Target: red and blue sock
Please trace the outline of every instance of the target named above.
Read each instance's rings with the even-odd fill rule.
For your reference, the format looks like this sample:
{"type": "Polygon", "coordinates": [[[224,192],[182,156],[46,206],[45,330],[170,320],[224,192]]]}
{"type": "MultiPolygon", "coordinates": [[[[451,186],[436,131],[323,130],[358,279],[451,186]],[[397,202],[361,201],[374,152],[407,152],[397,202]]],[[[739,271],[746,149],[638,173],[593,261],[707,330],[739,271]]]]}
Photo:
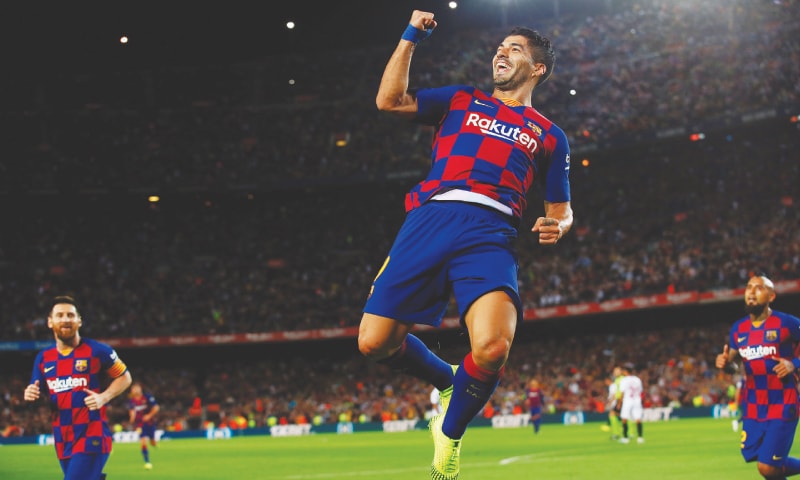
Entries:
{"type": "Polygon", "coordinates": [[[504,371],[504,367],[496,372],[482,368],[475,364],[471,353],[468,353],[457,370],[453,383],[453,392],[449,406],[442,425],[442,430],[446,436],[452,439],[461,439],[469,423],[480,411],[490,399],[498,385],[504,371]]]}
{"type": "Polygon", "coordinates": [[[377,362],[385,365],[398,372],[405,373],[426,381],[438,389],[443,390],[453,385],[453,375],[451,366],[436,355],[416,336],[408,334],[400,349],[389,357],[377,362]]]}

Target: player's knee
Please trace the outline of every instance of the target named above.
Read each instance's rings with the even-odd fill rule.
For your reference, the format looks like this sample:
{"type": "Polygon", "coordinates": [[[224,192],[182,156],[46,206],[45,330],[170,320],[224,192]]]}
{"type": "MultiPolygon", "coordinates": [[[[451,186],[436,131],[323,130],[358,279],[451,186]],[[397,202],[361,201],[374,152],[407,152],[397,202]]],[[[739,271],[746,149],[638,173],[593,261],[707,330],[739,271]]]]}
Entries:
{"type": "Polygon", "coordinates": [[[362,355],[373,361],[377,361],[387,357],[392,353],[390,349],[387,346],[385,341],[382,341],[374,337],[367,334],[360,334],[358,338],[358,348],[362,355]]]}
{"type": "Polygon", "coordinates": [[[489,370],[498,370],[504,366],[509,355],[511,344],[510,340],[503,338],[498,338],[483,342],[474,342],[474,347],[472,351],[473,359],[476,365],[489,370]]]}
{"type": "Polygon", "coordinates": [[[358,338],[358,348],[362,355],[368,358],[374,358],[379,350],[379,345],[373,341],[370,340],[360,335],[358,338]]]}
{"type": "Polygon", "coordinates": [[[767,480],[777,480],[785,478],[781,467],[778,467],[771,465],[759,462],[757,466],[759,474],[767,480]]]}

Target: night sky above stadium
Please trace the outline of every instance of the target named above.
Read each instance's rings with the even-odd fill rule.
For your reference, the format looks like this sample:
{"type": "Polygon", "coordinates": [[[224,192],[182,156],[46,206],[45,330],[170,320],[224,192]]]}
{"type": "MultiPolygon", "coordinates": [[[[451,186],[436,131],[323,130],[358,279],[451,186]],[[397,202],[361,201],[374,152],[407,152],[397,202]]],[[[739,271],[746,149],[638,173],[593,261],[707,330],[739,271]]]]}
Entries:
{"type": "MultiPolygon", "coordinates": [[[[213,1],[142,0],[126,1],[59,1],[18,2],[4,7],[0,41],[4,64],[37,69],[45,67],[78,70],[186,64],[244,61],[275,53],[300,53],[310,50],[326,50],[392,43],[400,36],[405,22],[414,8],[433,11],[441,23],[441,30],[480,24],[499,25],[503,18],[498,4],[506,1],[513,19],[515,8],[547,16],[552,15],[554,0],[460,0],[457,10],[450,10],[447,0],[367,0],[213,1]],[[293,30],[287,30],[286,22],[292,20],[298,26],[293,30]],[[129,41],[126,45],[118,42],[121,35],[128,35],[129,41]]],[[[585,2],[579,0],[561,0],[563,10],[585,2]]]]}

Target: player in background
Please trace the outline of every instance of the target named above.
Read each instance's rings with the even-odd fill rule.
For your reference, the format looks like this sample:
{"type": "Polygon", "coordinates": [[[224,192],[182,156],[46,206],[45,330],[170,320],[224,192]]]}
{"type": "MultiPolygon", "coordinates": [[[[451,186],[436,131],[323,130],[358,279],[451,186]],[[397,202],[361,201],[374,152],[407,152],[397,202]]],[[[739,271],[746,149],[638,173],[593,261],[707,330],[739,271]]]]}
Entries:
{"type": "Polygon", "coordinates": [[[800,459],[789,456],[798,422],[798,396],[796,371],[800,364],[796,353],[800,344],[800,319],[792,315],[772,309],[770,305],[776,298],[774,283],[765,276],[752,276],[746,285],[744,296],[746,316],[735,322],[731,328],[728,341],[716,358],[716,367],[735,374],[740,358],[744,371],[744,383],[740,407],[742,411],[741,452],[746,463],[757,461],[758,472],[763,478],[771,480],[780,479],[800,473],[800,459]]]}
{"type": "Polygon", "coordinates": [[[155,434],[157,423],[156,416],[160,409],[160,407],[155,398],[151,393],[144,391],[140,383],[136,382],[131,387],[128,400],[129,422],[140,434],[141,452],[145,463],[144,466],[147,469],[152,469],[152,465],[149,454],[148,443],[154,447],[158,446],[155,434]]]}
{"type": "Polygon", "coordinates": [[[102,472],[112,448],[112,436],[107,423],[106,408],[107,403],[125,391],[132,382],[131,374],[112,348],[104,343],[81,337],[79,330],[83,322],[74,298],[60,295],[53,300],[46,323],[55,336],[55,346],[40,351],[35,360],[30,384],[24,389],[23,400],[30,402],[36,401],[44,394],[49,401],[52,412],[52,425],[56,452],[64,475],[64,480],[98,480],[106,478],[102,472]],[[111,380],[106,389],[101,389],[101,377],[104,373],[111,380]]]}
{"type": "Polygon", "coordinates": [[[533,430],[535,434],[538,434],[540,430],[543,401],[543,392],[537,379],[531,379],[526,389],[526,402],[530,416],[530,420],[533,425],[533,430]]]}
{"type": "Polygon", "coordinates": [[[377,109],[435,128],[431,168],[426,178],[406,194],[406,218],[371,288],[360,325],[358,341],[361,354],[392,369],[427,381],[441,391],[442,413],[428,423],[435,444],[430,478],[452,480],[459,477],[461,441],[469,423],[489,401],[502,377],[518,322],[522,319],[523,310],[518,290],[518,261],[515,244],[526,203],[526,193],[535,180],[542,188],[545,215],[537,218],[531,230],[545,247],[555,245],[572,226],[573,216],[570,204],[568,140],[561,129],[531,106],[533,90],[552,74],[555,57],[550,40],[528,28],[514,28],[500,42],[491,63],[494,85],[491,95],[471,86],[455,85],[438,88],[409,89],[409,73],[412,56],[419,41],[429,36],[437,26],[433,13],[415,10],[384,70],[376,98],[377,109]],[[469,336],[471,350],[455,367],[440,358],[411,332],[416,323],[438,327],[453,294],[461,321],[469,336]]]}
{"type": "Polygon", "coordinates": [[[431,390],[429,400],[431,405],[430,418],[437,415],[441,414],[441,392],[437,389],[434,386],[431,390]]]}
{"type": "Polygon", "coordinates": [[[620,443],[629,443],[629,421],[633,420],[636,425],[637,433],[637,440],[639,444],[644,443],[643,430],[643,404],[642,399],[644,391],[642,380],[638,376],[634,374],[634,368],[632,364],[625,364],[621,369],[622,377],[619,384],[619,390],[621,394],[621,405],[619,413],[622,424],[622,435],[620,439],[620,443]]]}
{"type": "Polygon", "coordinates": [[[736,375],[733,399],[729,404],[729,408],[731,412],[732,422],[732,430],[738,433],[742,417],[742,413],[741,402],[743,397],[742,392],[744,384],[744,378],[740,375],[736,375]]]}
{"type": "Polygon", "coordinates": [[[607,425],[604,426],[603,430],[611,433],[611,440],[617,440],[621,437],[622,429],[621,423],[619,418],[619,414],[621,406],[621,392],[619,385],[622,378],[621,367],[615,366],[612,371],[612,375],[610,379],[606,381],[608,385],[608,393],[606,406],[608,413],[607,425]]]}

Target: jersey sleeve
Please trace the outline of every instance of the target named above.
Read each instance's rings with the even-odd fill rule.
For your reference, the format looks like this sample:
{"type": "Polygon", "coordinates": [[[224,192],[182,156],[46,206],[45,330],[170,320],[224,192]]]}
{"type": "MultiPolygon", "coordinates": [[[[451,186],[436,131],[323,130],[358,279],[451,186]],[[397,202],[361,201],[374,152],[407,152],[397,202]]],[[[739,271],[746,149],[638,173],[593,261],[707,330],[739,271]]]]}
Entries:
{"type": "Polygon", "coordinates": [[[786,322],[792,339],[800,343],[800,319],[792,315],[786,315],[786,322]]]}
{"type": "Polygon", "coordinates": [[[37,381],[39,381],[40,388],[47,388],[47,384],[45,380],[44,374],[42,370],[42,365],[44,352],[40,351],[37,356],[34,362],[33,367],[30,384],[33,384],[37,381]]]}
{"type": "Polygon", "coordinates": [[[563,203],[571,201],[571,194],[569,181],[570,167],[570,152],[568,140],[566,135],[560,128],[554,127],[550,133],[556,137],[556,143],[551,156],[551,161],[548,167],[546,175],[539,177],[544,179],[544,200],[551,203],[563,203]]]}
{"type": "Polygon", "coordinates": [[[122,375],[127,371],[127,367],[118,356],[114,349],[107,345],[102,343],[96,343],[96,355],[100,360],[101,368],[106,371],[111,378],[116,378],[122,375]]]}
{"type": "Polygon", "coordinates": [[[735,350],[739,349],[738,348],[738,344],[736,342],[735,336],[738,329],[739,322],[737,321],[734,325],[729,332],[728,343],[729,348],[735,350]]]}

